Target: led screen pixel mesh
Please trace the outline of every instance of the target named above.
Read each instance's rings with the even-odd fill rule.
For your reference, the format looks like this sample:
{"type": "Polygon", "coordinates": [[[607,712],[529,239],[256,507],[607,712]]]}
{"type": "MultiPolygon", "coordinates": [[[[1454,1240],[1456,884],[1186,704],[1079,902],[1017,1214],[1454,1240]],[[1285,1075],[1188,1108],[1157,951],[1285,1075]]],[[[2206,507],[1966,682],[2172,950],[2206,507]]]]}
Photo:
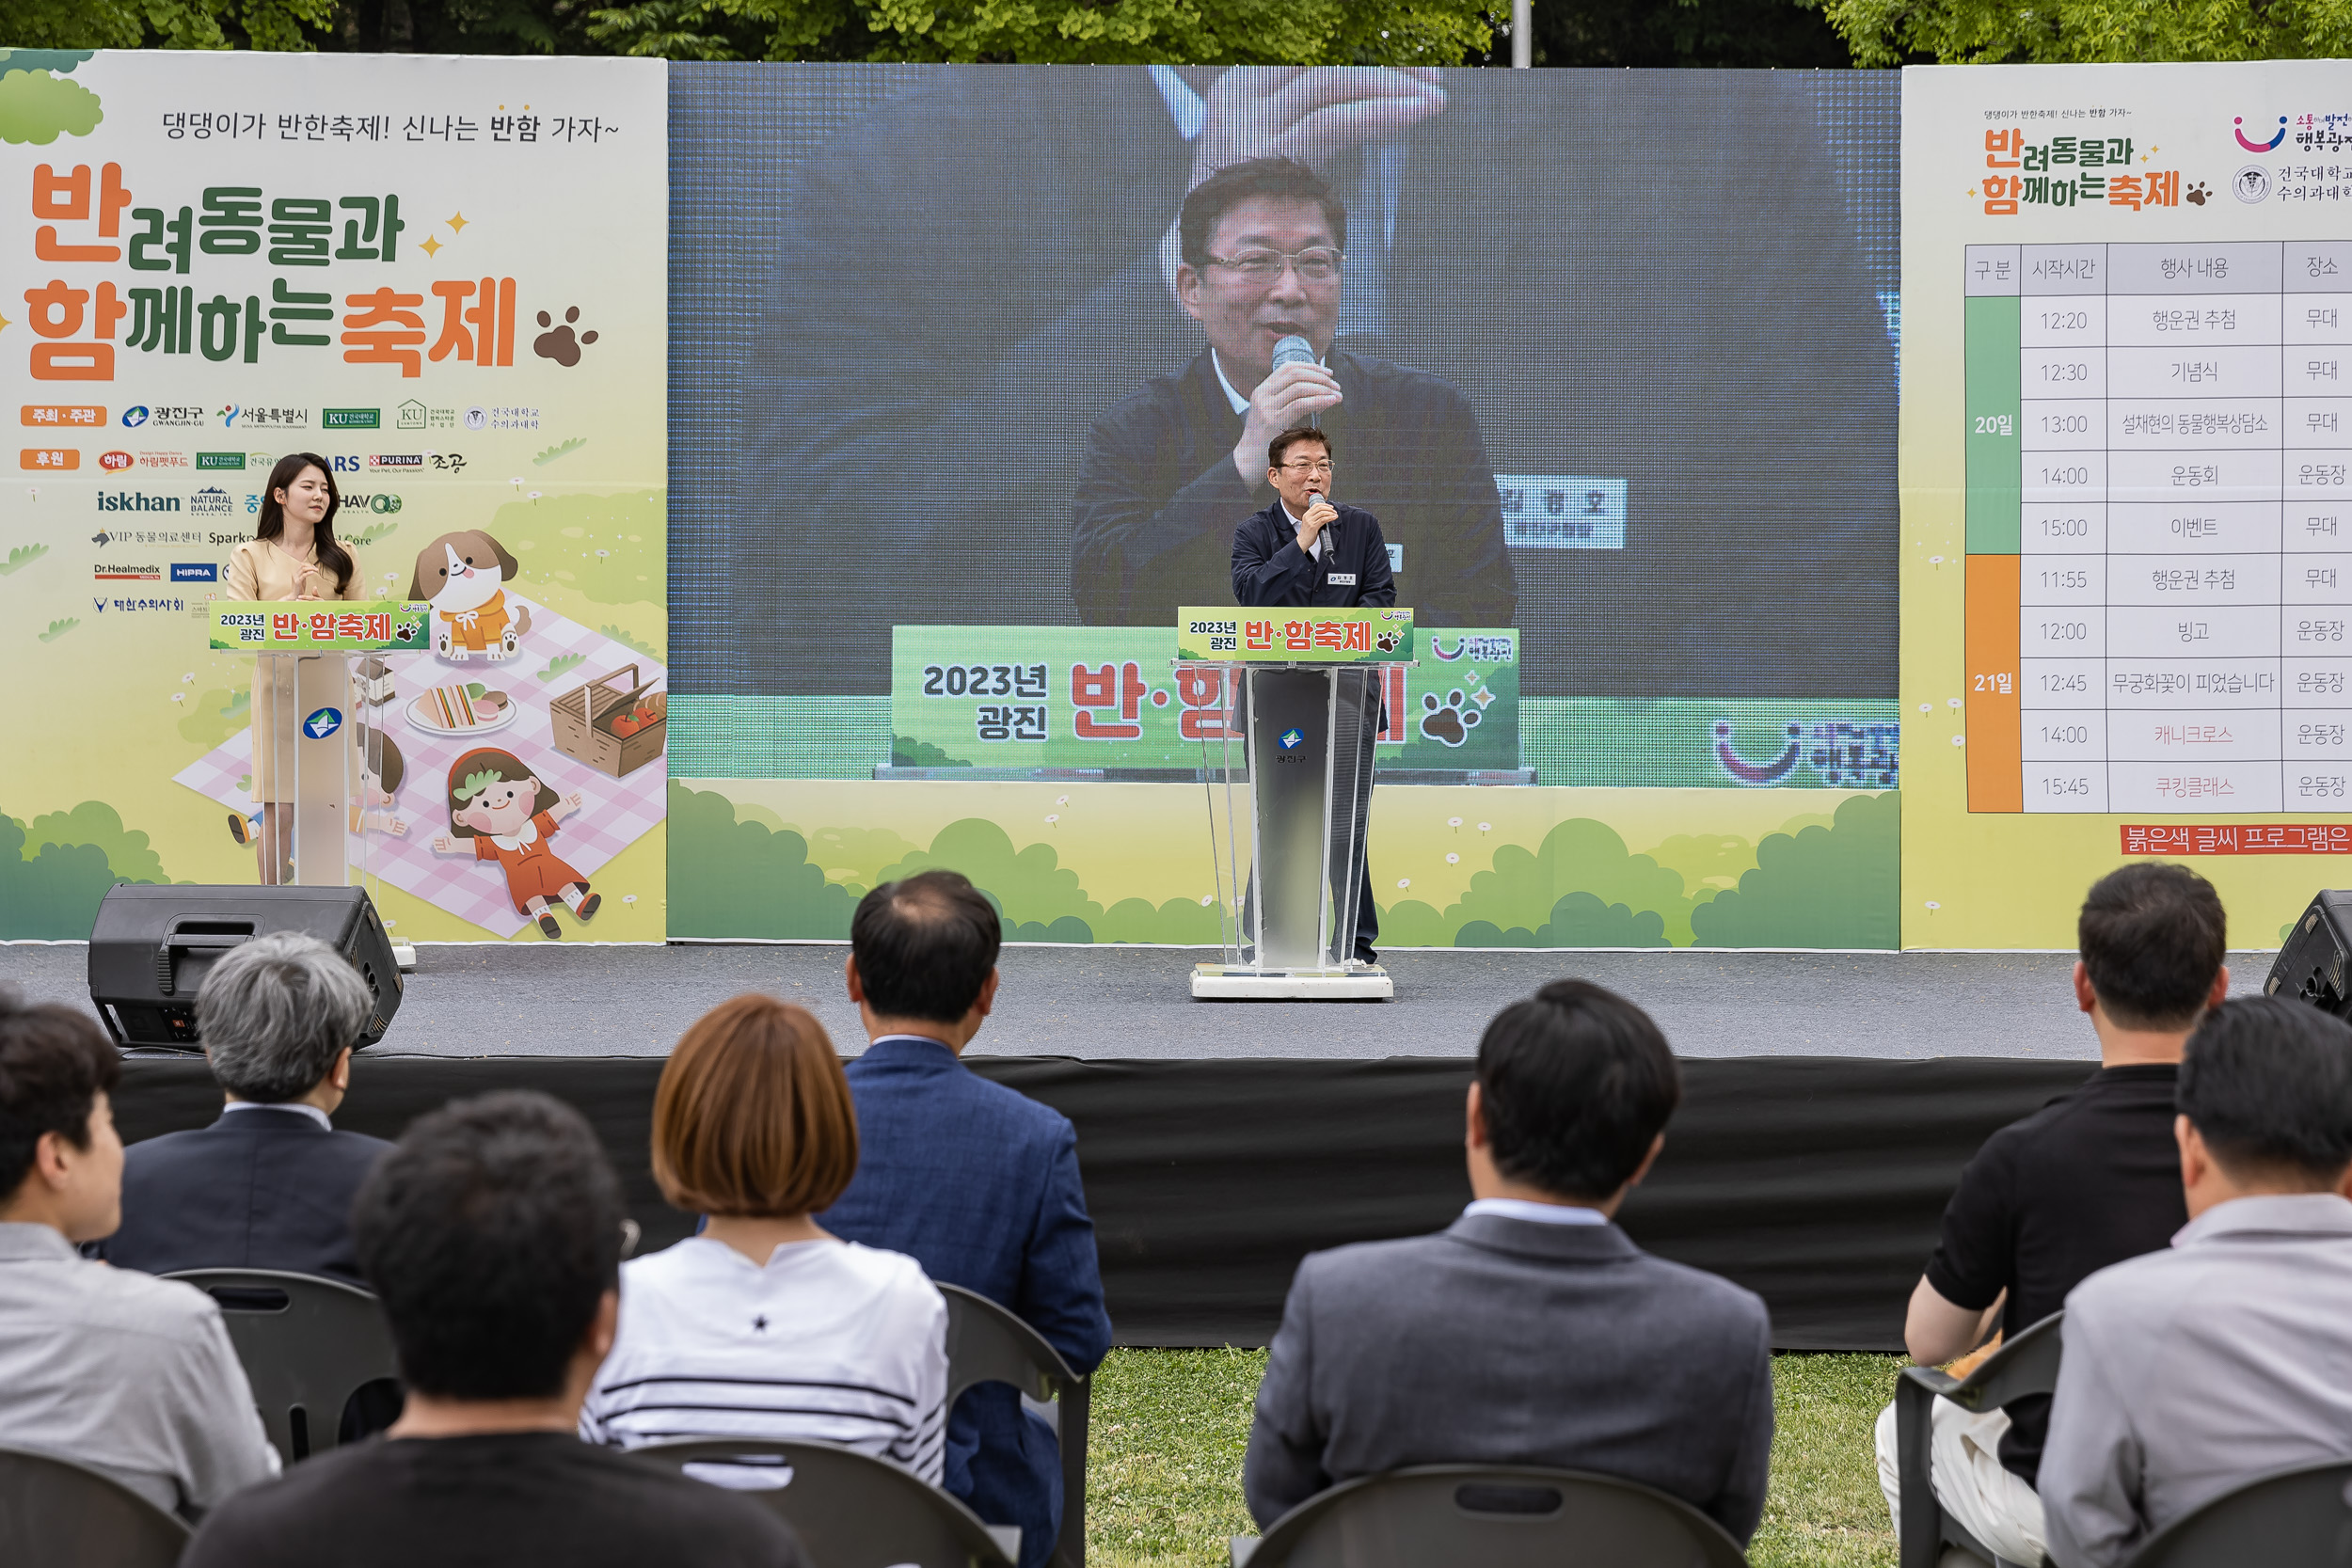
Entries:
{"type": "MultiPolygon", "coordinates": [[[[1403,556],[1398,594],[1430,625],[1518,625],[1524,690],[1534,697],[1889,699],[1896,680],[1895,254],[1897,87],[1891,73],[1449,71],[1442,110],[1321,162],[1349,228],[1330,357],[1351,397],[1329,420],[1340,467],[1333,496],[1371,509],[1403,556]]],[[[1273,496],[1213,475],[1238,429],[1194,322],[1173,299],[1160,245],[1191,182],[1197,132],[1220,97],[1206,81],[1134,69],[685,65],[672,67],[672,633],[676,687],[689,695],[875,695],[888,690],[893,624],[1168,624],[1174,605],[1219,583],[1229,529],[1273,496]]]]}

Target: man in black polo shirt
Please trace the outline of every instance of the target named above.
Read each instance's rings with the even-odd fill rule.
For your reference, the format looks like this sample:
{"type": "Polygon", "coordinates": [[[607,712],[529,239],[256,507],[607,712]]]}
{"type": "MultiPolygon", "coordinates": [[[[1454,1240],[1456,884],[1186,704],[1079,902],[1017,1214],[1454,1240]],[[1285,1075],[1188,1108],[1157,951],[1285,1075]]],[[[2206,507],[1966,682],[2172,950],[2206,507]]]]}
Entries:
{"type": "MultiPolygon", "coordinates": [[[[2206,1010],[2228,997],[2225,914],[2214,887],[2185,866],[2143,862],[2115,870],[2092,887],[2080,912],[2074,993],[2099,1037],[2103,1069],[2082,1087],[1993,1134],[1966,1167],[1943,1216],[1941,1240],[1910,1300],[1904,1338],[1915,1362],[1941,1365],[1979,1345],[1996,1324],[2010,1337],[2060,1308],[2068,1292],[2086,1276],[2115,1262],[2162,1249],[2187,1220],[2173,1125],[2176,1073],[2185,1040],[2206,1010]]],[[[1936,1401],[1931,1449],[1934,1489],[1945,1511],[2006,1560],[2039,1563],[2044,1549],[2042,1509],[2035,1488],[2050,1401],[2037,1397],[1982,1416],[1936,1401]]],[[[1891,1403],[1879,1418],[1876,1437],[1881,1482],[1900,1528],[1895,1413],[1891,1403]]]]}

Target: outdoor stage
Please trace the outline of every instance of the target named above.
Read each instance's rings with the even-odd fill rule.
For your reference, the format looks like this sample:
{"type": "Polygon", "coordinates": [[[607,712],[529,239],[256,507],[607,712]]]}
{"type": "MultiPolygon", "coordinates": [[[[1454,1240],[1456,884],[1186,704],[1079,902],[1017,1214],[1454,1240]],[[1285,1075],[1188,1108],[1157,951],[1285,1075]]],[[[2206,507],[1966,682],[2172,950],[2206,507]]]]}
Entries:
{"type": "MultiPolygon", "coordinates": [[[[2096,1059],[2090,1025],[2073,1007],[2070,954],[1405,951],[1388,956],[1399,996],[1388,1004],[1193,1003],[1184,993],[1192,949],[1021,946],[1005,950],[1000,1005],[967,1058],[977,1069],[1061,1109],[1075,1124],[1115,1325],[1129,1345],[1262,1344],[1273,1330],[1295,1259],[1311,1249],[1441,1227],[1468,1197],[1459,1145],[1468,1061],[1487,1016],[1551,978],[1581,974],[1648,1006],[1685,1060],[1686,1097],[1657,1168],[1622,1215],[1629,1233],[1654,1252],[1732,1276],[1767,1298],[1780,1348],[1896,1350],[1903,1307],[1957,1172],[1987,1133],[2079,1082],[2096,1059]]],[[[388,1037],[363,1056],[338,1124],[387,1136],[447,1098],[511,1085],[543,1088],[580,1106],[611,1148],[650,1246],[682,1236],[690,1222],[662,1204],[646,1170],[647,1122],[661,1056],[691,1019],[723,997],[756,989],[806,1002],[846,1053],[864,1043],[841,987],[842,944],[623,946],[425,946],[388,1037]]],[[[144,1058],[128,1063],[117,1115],[128,1140],[210,1120],[216,1095],[199,1061],[144,1058]]],[[[40,999],[87,1006],[83,944],[0,944],[0,978],[40,999]]],[[[2272,954],[2233,953],[2233,990],[2257,990],[2272,954]]]]}

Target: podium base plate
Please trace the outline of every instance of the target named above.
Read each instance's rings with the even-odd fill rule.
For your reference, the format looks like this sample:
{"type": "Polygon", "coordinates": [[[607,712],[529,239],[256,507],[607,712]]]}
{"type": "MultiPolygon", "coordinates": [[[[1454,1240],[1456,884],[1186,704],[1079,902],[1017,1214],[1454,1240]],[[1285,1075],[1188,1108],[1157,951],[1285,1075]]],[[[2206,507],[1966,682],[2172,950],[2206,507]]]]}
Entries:
{"type": "Polygon", "coordinates": [[[1384,969],[1375,966],[1352,965],[1343,970],[1263,971],[1245,966],[1205,962],[1197,964],[1191,977],[1191,995],[1197,1000],[1283,1000],[1339,1001],[1391,1000],[1394,994],[1392,981],[1384,969]]]}

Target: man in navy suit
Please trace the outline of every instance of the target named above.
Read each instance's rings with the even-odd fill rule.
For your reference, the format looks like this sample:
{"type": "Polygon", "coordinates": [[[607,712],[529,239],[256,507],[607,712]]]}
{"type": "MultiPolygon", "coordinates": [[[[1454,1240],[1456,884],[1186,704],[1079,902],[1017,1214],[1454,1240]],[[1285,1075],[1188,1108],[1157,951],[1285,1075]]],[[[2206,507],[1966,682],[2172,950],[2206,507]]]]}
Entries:
{"type": "MultiPolygon", "coordinates": [[[[1381,527],[1371,512],[1325,499],[1336,474],[1329,437],[1319,430],[1301,425],[1278,434],[1268,445],[1266,478],[1276,491],[1275,502],[1246,519],[1235,529],[1231,565],[1233,596],[1241,607],[1393,607],[1397,597],[1381,527]]],[[[1383,726],[1378,685],[1364,678],[1352,697],[1343,685],[1341,698],[1356,705],[1355,738],[1359,749],[1353,853],[1361,870],[1353,956],[1363,964],[1376,964],[1377,912],[1364,850],[1376,736],[1383,726]]]]}
{"type": "MultiPolygon", "coordinates": [[[[854,1181],[820,1223],[839,1238],[914,1256],[933,1280],[967,1288],[1007,1307],[1039,1331],[1078,1372],[1091,1372],[1109,1346],[1111,1334],[1071,1123],[1060,1114],[964,1069],[958,1058],[993,1008],[1002,927],[994,906],[960,873],[937,869],[874,888],[854,913],[847,981],[872,1043],[847,1069],[859,1120],[860,1162],[854,1181]]],[[[950,1412],[944,1485],[987,1522],[1021,1527],[1021,1568],[1037,1568],[1050,1558],[1063,1509],[1058,1451],[1051,1430],[1023,1410],[1013,1386],[993,1382],[971,1388],[950,1412]]]]}
{"type": "Polygon", "coordinates": [[[352,1050],[373,1007],[367,987],[350,964],[317,938],[275,932],[246,941],[215,964],[199,990],[196,1016],[209,1064],[227,1099],[224,1111],[212,1126],[147,1139],[126,1150],[120,1227],[92,1251],[118,1266],[156,1274],[208,1267],[261,1268],[362,1281],[349,1227],[352,1203],[363,1180],[391,1146],[377,1138],[333,1129],[330,1117],[349,1088],[352,1050]]]}

